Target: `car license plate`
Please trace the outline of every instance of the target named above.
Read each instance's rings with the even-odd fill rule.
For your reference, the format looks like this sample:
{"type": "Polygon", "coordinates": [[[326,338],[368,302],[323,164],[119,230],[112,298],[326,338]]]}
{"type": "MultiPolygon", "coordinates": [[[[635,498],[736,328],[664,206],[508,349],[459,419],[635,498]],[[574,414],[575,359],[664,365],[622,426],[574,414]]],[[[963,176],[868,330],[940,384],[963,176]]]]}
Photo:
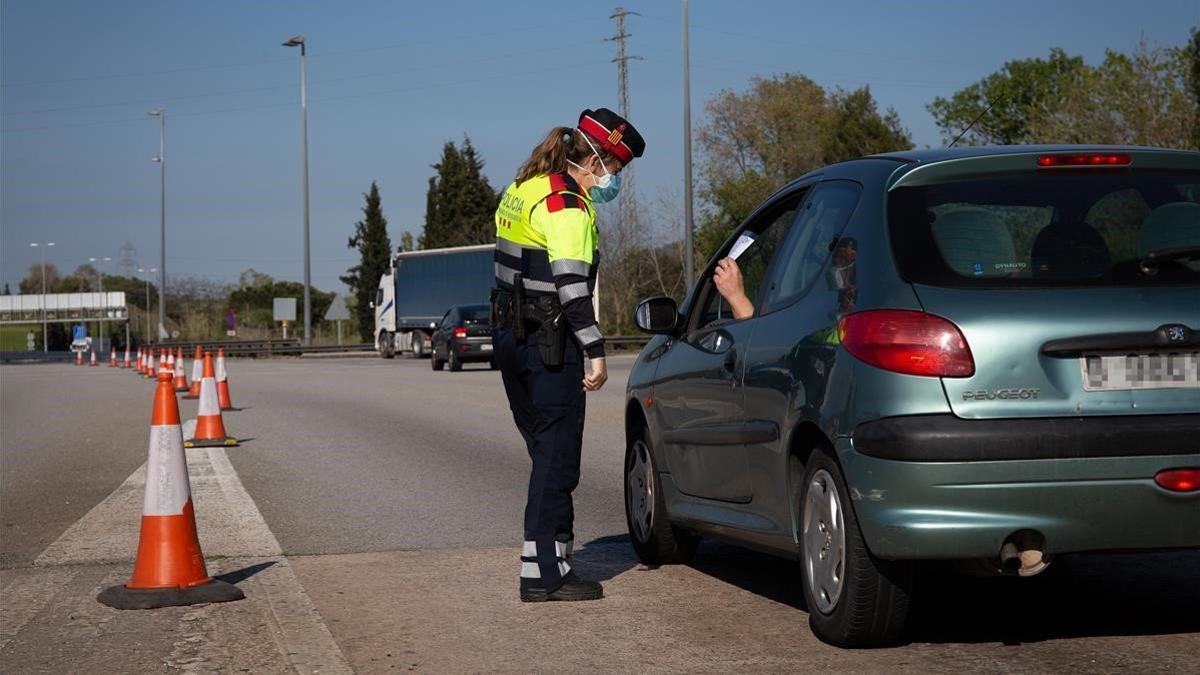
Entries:
{"type": "Polygon", "coordinates": [[[481,344],[481,350],[484,351],[490,351],[493,349],[493,345],[490,343],[485,343],[481,344]]]}
{"type": "Polygon", "coordinates": [[[1124,355],[1083,355],[1080,360],[1084,391],[1111,391],[1145,389],[1200,388],[1200,352],[1177,352],[1173,353],[1155,353],[1124,355]]]}

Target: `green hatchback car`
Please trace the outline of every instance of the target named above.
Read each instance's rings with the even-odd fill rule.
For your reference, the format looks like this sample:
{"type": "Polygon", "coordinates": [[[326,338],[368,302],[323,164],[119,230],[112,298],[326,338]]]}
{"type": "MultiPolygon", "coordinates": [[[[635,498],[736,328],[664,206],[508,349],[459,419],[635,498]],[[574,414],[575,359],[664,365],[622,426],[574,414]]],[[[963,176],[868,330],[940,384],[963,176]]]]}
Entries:
{"type": "Polygon", "coordinates": [[[908,616],[916,561],[944,559],[993,574],[1035,575],[1065,552],[1200,548],[1200,153],[1135,147],[1017,146],[900,152],[834,164],[797,179],[765,201],[719,250],[679,308],[669,298],[650,298],[637,306],[635,322],[654,336],[635,363],[627,385],[625,499],[630,536],[639,558],[649,564],[686,561],[703,535],[798,559],[812,629],[835,646],[873,646],[897,641],[908,616]],[[756,312],[736,321],[711,281],[715,263],[736,256],[756,312]]]}

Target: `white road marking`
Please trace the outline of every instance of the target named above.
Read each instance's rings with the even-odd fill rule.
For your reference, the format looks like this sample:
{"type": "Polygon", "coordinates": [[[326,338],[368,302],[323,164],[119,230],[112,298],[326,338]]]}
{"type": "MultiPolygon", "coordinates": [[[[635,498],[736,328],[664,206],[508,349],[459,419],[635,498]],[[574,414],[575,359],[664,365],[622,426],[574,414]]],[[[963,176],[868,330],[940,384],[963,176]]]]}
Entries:
{"type": "MultiPolygon", "coordinates": [[[[245,490],[223,447],[186,450],[188,469],[202,550],[209,561],[224,558],[267,558],[273,563],[242,582],[249,598],[263,605],[281,656],[296,672],[351,673],[351,668],[290,565],[250,495],[245,490]]],[[[36,615],[73,572],[60,566],[122,562],[132,563],[136,554],[145,481],[144,463],[106,498],[75,523],[35,559],[35,567],[52,568],[9,583],[3,592],[4,618],[0,626],[0,649],[36,615]]],[[[93,597],[81,598],[80,603],[97,604],[93,597]]]]}

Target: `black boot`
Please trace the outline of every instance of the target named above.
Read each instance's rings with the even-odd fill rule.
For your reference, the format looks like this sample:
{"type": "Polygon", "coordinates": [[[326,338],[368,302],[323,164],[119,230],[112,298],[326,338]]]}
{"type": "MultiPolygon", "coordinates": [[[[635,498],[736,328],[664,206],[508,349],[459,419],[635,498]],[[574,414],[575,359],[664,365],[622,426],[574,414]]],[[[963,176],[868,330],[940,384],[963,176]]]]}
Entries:
{"type": "Polygon", "coordinates": [[[573,601],[598,600],[603,597],[603,586],[598,582],[580,579],[572,573],[564,581],[563,585],[551,593],[544,589],[534,588],[521,589],[520,596],[522,602],[573,601]]]}

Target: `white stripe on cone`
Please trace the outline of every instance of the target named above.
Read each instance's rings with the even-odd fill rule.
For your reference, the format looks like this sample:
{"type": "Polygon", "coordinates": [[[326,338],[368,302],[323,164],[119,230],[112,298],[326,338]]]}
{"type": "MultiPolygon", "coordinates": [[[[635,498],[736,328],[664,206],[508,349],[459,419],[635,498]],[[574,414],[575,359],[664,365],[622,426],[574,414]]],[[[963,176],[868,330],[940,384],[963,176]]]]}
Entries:
{"type": "Polygon", "coordinates": [[[215,379],[211,377],[204,377],[201,382],[201,386],[198,411],[198,417],[209,416],[218,416],[220,413],[215,379]]]}
{"type": "Polygon", "coordinates": [[[190,496],[190,486],[183,447],[182,429],[180,425],[156,425],[151,427],[143,509],[143,516],[165,516],[182,514],[185,505],[190,496]]]}
{"type": "Polygon", "coordinates": [[[218,356],[216,361],[215,372],[215,380],[218,382],[227,381],[227,372],[225,366],[225,361],[223,356],[218,356]]]}
{"type": "Polygon", "coordinates": [[[193,359],[193,368],[192,381],[198,381],[202,380],[202,376],[203,368],[202,358],[198,359],[193,359]]]}
{"type": "Polygon", "coordinates": [[[184,367],[183,358],[179,358],[175,363],[174,372],[174,376],[177,378],[183,377],[184,373],[184,367]]]}

